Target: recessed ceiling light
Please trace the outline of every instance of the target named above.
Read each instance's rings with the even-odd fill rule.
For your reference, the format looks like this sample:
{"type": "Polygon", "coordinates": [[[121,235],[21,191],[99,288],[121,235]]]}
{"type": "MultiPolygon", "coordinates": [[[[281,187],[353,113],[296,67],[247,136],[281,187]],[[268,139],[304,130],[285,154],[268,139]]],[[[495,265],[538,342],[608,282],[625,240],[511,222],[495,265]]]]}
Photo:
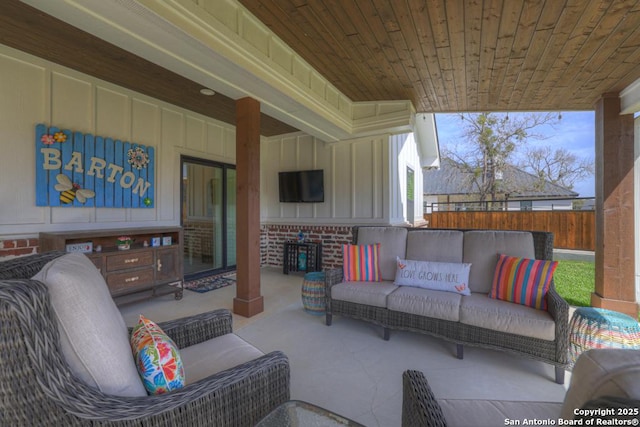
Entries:
{"type": "Polygon", "coordinates": [[[200,93],[207,96],[211,96],[215,95],[215,91],[211,90],[213,89],[206,88],[204,88],[200,90],[200,93]]]}

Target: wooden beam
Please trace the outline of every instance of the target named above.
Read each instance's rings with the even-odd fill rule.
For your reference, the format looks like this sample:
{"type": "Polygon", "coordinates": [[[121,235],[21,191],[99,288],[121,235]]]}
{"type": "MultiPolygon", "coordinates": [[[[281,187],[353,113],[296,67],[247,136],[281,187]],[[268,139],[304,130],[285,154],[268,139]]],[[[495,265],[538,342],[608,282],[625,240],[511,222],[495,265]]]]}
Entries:
{"type": "Polygon", "coordinates": [[[632,114],[620,115],[620,100],[618,94],[605,94],[595,103],[596,119],[596,215],[595,284],[595,291],[592,295],[591,302],[594,307],[599,307],[625,313],[635,318],[639,317],[635,291],[635,241],[634,218],[634,122],[632,114]]]}
{"type": "Polygon", "coordinates": [[[235,313],[245,317],[250,317],[264,311],[264,302],[260,290],[260,104],[257,100],[250,98],[243,98],[236,101],[236,139],[237,209],[236,234],[237,256],[237,295],[234,300],[233,309],[235,313]]]}

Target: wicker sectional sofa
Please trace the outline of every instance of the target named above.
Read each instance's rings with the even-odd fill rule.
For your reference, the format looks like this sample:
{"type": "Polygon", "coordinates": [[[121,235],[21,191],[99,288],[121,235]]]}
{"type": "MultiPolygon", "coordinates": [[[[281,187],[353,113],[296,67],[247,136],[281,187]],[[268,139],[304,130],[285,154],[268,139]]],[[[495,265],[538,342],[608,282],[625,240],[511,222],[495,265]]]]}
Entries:
{"type": "Polygon", "coordinates": [[[534,231],[429,229],[388,226],[364,226],[353,228],[353,244],[362,245],[380,243],[380,269],[383,281],[373,284],[369,282],[344,282],[341,268],[326,271],[326,325],[332,325],[333,315],[341,315],[367,321],[383,327],[384,339],[389,340],[390,330],[408,330],[440,337],[456,344],[457,356],[462,359],[464,345],[502,350],[548,363],[555,367],[555,381],[560,384],[564,383],[564,373],[568,363],[568,327],[569,305],[557,293],[552,282],[546,297],[547,310],[541,310],[488,297],[499,253],[519,257],[552,260],[553,233],[534,231]],[[469,281],[470,295],[406,286],[395,286],[397,258],[411,260],[456,263],[470,263],[469,281]]]}

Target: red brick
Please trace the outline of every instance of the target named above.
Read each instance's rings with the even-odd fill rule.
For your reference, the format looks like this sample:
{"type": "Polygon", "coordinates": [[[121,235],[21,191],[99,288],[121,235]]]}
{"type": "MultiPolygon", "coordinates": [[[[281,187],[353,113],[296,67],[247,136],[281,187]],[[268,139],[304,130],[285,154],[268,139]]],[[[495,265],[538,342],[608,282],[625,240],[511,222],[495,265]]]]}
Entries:
{"type": "Polygon", "coordinates": [[[5,240],[0,243],[2,243],[1,247],[4,249],[11,249],[16,248],[16,242],[12,240],[5,240]]]}
{"type": "Polygon", "coordinates": [[[2,257],[13,256],[19,256],[33,254],[37,252],[35,248],[19,248],[21,249],[0,250],[0,258],[2,257]]]}

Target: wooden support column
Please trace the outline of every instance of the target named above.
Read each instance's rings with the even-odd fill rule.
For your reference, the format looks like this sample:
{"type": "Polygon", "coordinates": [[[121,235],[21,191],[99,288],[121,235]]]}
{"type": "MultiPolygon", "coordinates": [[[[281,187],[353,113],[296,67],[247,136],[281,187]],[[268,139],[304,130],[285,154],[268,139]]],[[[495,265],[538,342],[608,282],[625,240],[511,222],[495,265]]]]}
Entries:
{"type": "Polygon", "coordinates": [[[236,237],[237,293],[233,303],[233,312],[247,318],[260,313],[264,310],[264,303],[260,288],[260,104],[257,100],[250,98],[243,98],[236,101],[236,172],[237,180],[236,195],[237,199],[236,210],[236,237]]]}
{"type": "Polygon", "coordinates": [[[595,290],[591,298],[592,306],[622,312],[636,318],[638,317],[638,306],[636,302],[635,287],[634,172],[634,129],[633,114],[620,115],[620,100],[618,94],[606,94],[595,104],[596,156],[596,234],[595,263],[595,290]]]}

